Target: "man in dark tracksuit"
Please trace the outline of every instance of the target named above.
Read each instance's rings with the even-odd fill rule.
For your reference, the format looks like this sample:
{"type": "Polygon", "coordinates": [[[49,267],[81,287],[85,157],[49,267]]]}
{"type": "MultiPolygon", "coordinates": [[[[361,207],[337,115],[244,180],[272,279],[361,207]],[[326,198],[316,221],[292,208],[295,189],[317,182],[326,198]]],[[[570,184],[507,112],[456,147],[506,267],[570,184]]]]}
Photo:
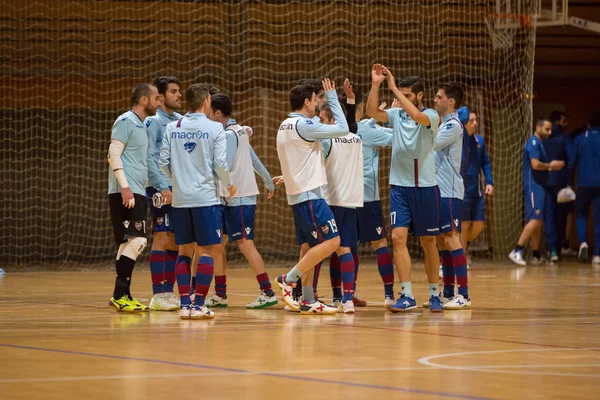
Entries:
{"type": "Polygon", "coordinates": [[[579,261],[586,262],[588,258],[587,224],[590,206],[593,203],[594,240],[593,264],[600,265],[600,109],[591,113],[589,119],[589,130],[575,138],[573,156],[570,161],[570,168],[577,167],[577,180],[576,203],[577,217],[576,221],[578,236],[580,242],[579,261]]]}
{"type": "MultiPolygon", "coordinates": [[[[572,211],[574,205],[572,202],[566,203],[557,203],[557,196],[559,191],[569,185],[573,185],[573,169],[565,168],[561,170],[548,172],[548,178],[545,204],[548,210],[545,215],[544,228],[547,249],[549,253],[549,260],[552,262],[558,262],[558,255],[562,248],[569,249],[566,239],[567,219],[568,214],[572,211]]],[[[566,165],[572,156],[572,144],[569,136],[564,130],[567,125],[565,114],[560,111],[554,111],[550,114],[549,119],[552,123],[552,132],[549,139],[544,141],[543,144],[548,160],[557,160],[564,161],[566,165]]]]}

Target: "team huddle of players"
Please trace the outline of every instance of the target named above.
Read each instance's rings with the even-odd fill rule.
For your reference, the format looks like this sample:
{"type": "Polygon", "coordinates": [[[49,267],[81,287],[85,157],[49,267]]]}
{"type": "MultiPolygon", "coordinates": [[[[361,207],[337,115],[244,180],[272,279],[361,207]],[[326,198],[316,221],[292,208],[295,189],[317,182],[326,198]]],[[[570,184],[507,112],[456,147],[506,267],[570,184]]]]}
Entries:
{"type": "MultiPolygon", "coordinates": [[[[233,106],[228,96],[212,85],[192,84],[184,93],[189,112],[182,117],[179,81],[174,77],[160,77],[152,84],[137,84],[132,93],[132,109],[119,117],[113,126],[109,155],[109,202],[117,246],[115,291],[109,303],[120,311],[179,310],[181,319],[214,318],[213,308],[227,306],[225,243],[236,243],[255,273],[261,294],[247,308],[266,308],[278,302],[253,240],[255,211],[259,190],[253,173],[260,175],[271,199],[276,186],[283,185],[293,213],[297,240],[301,250],[298,264],[275,280],[287,310],[304,314],[355,313],[355,306],[367,305],[355,292],[359,242],[372,244],[384,288],[384,306],[393,313],[417,308],[411,285],[411,260],[407,245],[408,231],[419,238],[425,254],[425,267],[429,284],[429,300],[423,305],[433,312],[471,308],[465,248],[481,220],[482,201],[471,195],[474,190],[482,198],[480,183],[463,182],[465,155],[480,161],[475,173],[478,177],[488,158],[479,156],[481,140],[475,133],[476,119],[463,105],[463,88],[455,82],[439,85],[434,100],[435,110],[423,106],[424,84],[418,76],[401,79],[398,84],[388,68],[376,63],[371,71],[372,85],[366,102],[347,80],[339,97],[333,81],[303,80],[289,91],[291,111],[277,131],[276,145],[282,176],[271,177],[250,146],[251,129],[232,120],[233,106]],[[150,255],[153,295],[149,308],[137,301],[129,292],[135,260],[146,247],[146,200],[151,204],[154,238],[150,255]],[[393,256],[389,252],[378,184],[378,147],[391,146],[390,187],[390,216],[393,256]],[[321,262],[329,256],[333,301],[329,306],[318,300],[316,290],[321,262]],[[384,80],[396,99],[390,109],[379,103],[379,92],[384,80]],[[473,224],[461,241],[461,217],[473,224]],[[394,295],[394,267],[399,277],[401,292],[397,299],[394,295]],[[444,293],[439,293],[439,275],[444,277],[444,293]],[[465,192],[470,201],[468,209],[462,209],[465,192]],[[214,276],[215,294],[207,295],[214,276]],[[177,281],[179,298],[173,293],[177,281]],[[472,128],[465,134],[464,123],[472,128]],[[470,142],[476,143],[471,155],[470,142]]],[[[491,194],[491,173],[485,193],[491,194]]]]}

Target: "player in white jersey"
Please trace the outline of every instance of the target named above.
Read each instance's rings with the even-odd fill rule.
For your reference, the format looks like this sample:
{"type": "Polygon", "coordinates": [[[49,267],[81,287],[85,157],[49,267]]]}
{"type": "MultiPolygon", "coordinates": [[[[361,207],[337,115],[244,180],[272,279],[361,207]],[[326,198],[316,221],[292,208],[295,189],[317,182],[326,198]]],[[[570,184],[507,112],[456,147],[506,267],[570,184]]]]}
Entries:
{"type": "Polygon", "coordinates": [[[407,246],[409,227],[415,236],[419,236],[425,255],[425,268],[429,283],[431,311],[443,311],[438,290],[438,279],[439,257],[436,240],[439,235],[439,194],[435,172],[435,162],[433,148],[439,125],[439,117],[436,111],[423,106],[424,85],[419,77],[408,77],[401,81],[398,88],[390,71],[380,64],[374,64],[372,72],[372,84],[367,106],[367,113],[378,121],[389,122],[393,129],[392,158],[390,173],[391,196],[390,203],[394,263],[402,286],[402,293],[397,303],[388,308],[393,312],[407,311],[418,307],[412,294],[411,271],[411,261],[407,246]],[[400,103],[402,109],[379,110],[378,92],[381,84],[385,79],[400,103]]]}
{"type": "Polygon", "coordinates": [[[434,100],[435,107],[442,119],[434,145],[436,166],[436,174],[441,196],[440,201],[440,227],[441,233],[438,239],[438,245],[442,261],[444,288],[442,300],[443,308],[452,310],[470,308],[471,302],[468,293],[467,261],[460,239],[462,203],[464,196],[464,183],[460,173],[463,145],[463,126],[456,111],[461,106],[464,96],[462,86],[455,82],[440,85],[434,100]],[[454,293],[455,279],[458,284],[458,295],[454,293]]]}
{"type": "Polygon", "coordinates": [[[147,117],[155,114],[158,107],[158,90],[152,85],[143,83],[136,85],[132,92],[132,109],[118,117],[113,126],[108,154],[109,171],[108,176],[108,193],[111,219],[116,243],[118,247],[116,259],[116,276],[114,292],[109,304],[119,311],[133,312],[146,311],[147,307],[133,298],[130,291],[131,279],[137,257],[142,253],[147,244],[146,233],[146,209],[145,188],[148,175],[148,136],[143,121],[147,117]]]}
{"type": "Polygon", "coordinates": [[[337,250],[340,244],[339,234],[333,214],[323,198],[322,187],[327,184],[327,180],[320,140],[344,136],[348,134],[348,126],[336,95],[334,82],[324,78],[323,85],[327,101],[335,117],[335,125],[325,125],[314,119],[317,103],[314,88],[308,85],[295,86],[290,93],[290,104],[293,111],[280,126],[277,136],[277,149],[289,204],[292,206],[298,242],[306,251],[299,263],[286,274],[277,278],[284,302],[292,309],[298,309],[297,303],[293,300],[292,291],[296,281],[303,275],[303,301],[299,308],[302,314],[318,314],[335,313],[336,309],[317,302],[314,296],[312,285],[305,284],[312,281],[312,269],[325,258],[337,250]]]}
{"type": "Polygon", "coordinates": [[[152,246],[149,257],[153,294],[149,307],[155,311],[170,311],[179,309],[179,300],[173,291],[176,278],[175,265],[178,253],[170,223],[171,219],[171,182],[160,170],[158,164],[164,133],[167,125],[181,118],[180,114],[175,110],[181,110],[181,101],[180,82],[175,76],[160,76],[153,83],[157,88],[159,95],[159,107],[155,116],[148,117],[145,121],[146,128],[148,135],[148,172],[149,184],[146,191],[151,212],[153,236],[152,246]]]}
{"type": "Polygon", "coordinates": [[[226,136],[222,125],[208,119],[207,114],[211,114],[211,99],[207,85],[193,84],[186,91],[186,101],[191,111],[180,120],[168,125],[163,141],[159,163],[162,171],[173,180],[172,220],[176,243],[180,246],[176,267],[177,281],[181,300],[180,319],[196,319],[213,318],[215,314],[204,305],[214,272],[214,259],[222,255],[221,237],[222,219],[222,212],[218,180],[227,187],[229,196],[235,195],[236,187],[231,180],[227,165],[226,154],[226,136]],[[191,258],[195,250],[200,254],[196,274],[195,303],[191,306],[190,291],[191,258]]]}
{"type": "MultiPolygon", "coordinates": [[[[221,194],[225,200],[225,221],[229,240],[237,245],[254,272],[259,285],[260,295],[256,300],[245,306],[251,309],[260,309],[272,306],[278,303],[271,286],[268,275],[265,271],[264,262],[254,243],[254,223],[257,199],[259,191],[254,174],[256,172],[262,179],[267,189],[267,199],[271,199],[274,193],[274,187],[270,175],[256,155],[250,143],[247,130],[231,119],[233,106],[229,97],[222,93],[216,93],[211,100],[211,107],[213,111],[211,119],[222,124],[225,128],[225,132],[227,139],[227,160],[232,180],[237,183],[237,191],[234,197],[229,197],[225,188],[221,186],[221,194]]],[[[225,270],[219,271],[215,267],[215,288],[216,292],[207,299],[207,306],[226,306],[227,302],[225,270]]],[[[224,259],[225,257],[225,245],[227,240],[224,236],[224,259]]]]}
{"type": "MultiPolygon", "coordinates": [[[[355,312],[353,303],[355,264],[351,249],[358,246],[357,208],[363,206],[363,192],[364,188],[363,171],[363,155],[362,142],[359,136],[349,132],[346,136],[322,140],[322,149],[325,162],[327,185],[323,187],[325,200],[332,210],[340,237],[340,245],[336,252],[339,262],[339,268],[341,272],[341,286],[335,284],[332,274],[333,306],[341,312],[348,314],[355,312]]],[[[335,120],[330,106],[326,104],[321,107],[319,115],[321,122],[328,125],[335,125],[335,120]]]]}

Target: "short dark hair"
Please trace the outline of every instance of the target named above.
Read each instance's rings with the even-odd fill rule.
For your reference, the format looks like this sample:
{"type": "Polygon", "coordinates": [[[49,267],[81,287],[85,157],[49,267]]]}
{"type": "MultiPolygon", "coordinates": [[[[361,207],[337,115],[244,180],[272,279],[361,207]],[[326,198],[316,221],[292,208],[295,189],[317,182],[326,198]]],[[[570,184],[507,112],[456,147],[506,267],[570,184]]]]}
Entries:
{"type": "Polygon", "coordinates": [[[410,89],[414,94],[418,94],[420,92],[424,92],[424,84],[422,79],[418,76],[410,76],[401,79],[398,84],[399,89],[400,88],[410,88],[410,89]]]}
{"type": "Polygon", "coordinates": [[[191,84],[187,89],[185,93],[185,99],[188,104],[190,111],[196,111],[209,96],[210,96],[209,85],[205,84],[191,84]]]}
{"type": "Polygon", "coordinates": [[[131,98],[132,105],[138,105],[140,102],[142,97],[149,97],[152,92],[153,85],[149,83],[138,83],[133,89],[132,91],[131,98]]]}
{"type": "Polygon", "coordinates": [[[589,113],[588,120],[589,125],[595,127],[599,127],[600,125],[600,110],[595,110],[589,113]]]}
{"type": "Polygon", "coordinates": [[[213,84],[207,84],[210,95],[213,96],[218,93],[222,93],[223,91],[217,86],[213,84]]]}
{"type": "Polygon", "coordinates": [[[566,114],[562,111],[558,110],[554,110],[549,114],[548,119],[552,124],[554,124],[560,121],[560,119],[566,114]]]}
{"type": "Polygon", "coordinates": [[[548,118],[545,118],[537,120],[536,125],[536,126],[543,127],[543,126],[546,122],[553,123],[548,118]]]}
{"type": "MultiPolygon", "coordinates": [[[[355,104],[358,105],[362,103],[363,101],[363,97],[361,93],[357,91],[358,92],[354,92],[355,96],[355,104]]],[[[339,100],[341,104],[347,103],[347,96],[345,92],[339,96],[339,100]]]]}
{"type": "Polygon", "coordinates": [[[291,89],[289,97],[290,105],[293,111],[298,110],[302,108],[306,99],[310,101],[315,93],[314,86],[307,84],[299,85],[291,89]]]}
{"type": "Polygon", "coordinates": [[[302,78],[297,82],[297,86],[304,85],[308,85],[312,86],[315,94],[318,94],[319,92],[324,90],[322,83],[322,81],[318,79],[306,78],[302,78]]]}
{"type": "Polygon", "coordinates": [[[159,76],[154,80],[153,85],[157,88],[158,92],[158,93],[163,95],[166,94],[167,89],[169,84],[175,84],[180,85],[180,83],[179,79],[174,76],[159,76]]]}
{"type": "Polygon", "coordinates": [[[461,84],[457,82],[449,82],[439,86],[438,90],[443,89],[447,97],[455,100],[455,109],[460,108],[463,102],[464,96],[464,92],[461,84]]]}
{"type": "Polygon", "coordinates": [[[211,98],[211,107],[214,113],[219,109],[226,118],[232,115],[233,107],[232,103],[228,96],[220,92],[215,94],[211,98]]]}

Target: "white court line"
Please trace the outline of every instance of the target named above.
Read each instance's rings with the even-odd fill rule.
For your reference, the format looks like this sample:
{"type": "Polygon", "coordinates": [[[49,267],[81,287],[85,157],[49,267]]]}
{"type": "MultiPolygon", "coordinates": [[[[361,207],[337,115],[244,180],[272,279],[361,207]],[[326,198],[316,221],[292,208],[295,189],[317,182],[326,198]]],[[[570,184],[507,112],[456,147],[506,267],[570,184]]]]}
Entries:
{"type": "MultiPolygon", "coordinates": [[[[463,352],[435,355],[421,358],[417,361],[424,365],[444,369],[466,371],[501,373],[523,375],[561,376],[584,377],[588,377],[599,378],[600,374],[581,374],[558,372],[540,372],[505,370],[513,368],[515,369],[522,368],[545,368],[545,366],[518,365],[514,366],[457,366],[434,363],[430,361],[434,359],[482,354],[514,353],[521,352],[539,352],[562,351],[580,351],[599,350],[599,348],[584,348],[580,349],[562,348],[557,349],[526,349],[481,351],[471,352],[463,352]]],[[[564,368],[573,366],[576,367],[594,367],[599,364],[568,364],[564,365],[550,364],[546,364],[550,367],[564,368]]]]}
{"type": "Polygon", "coordinates": [[[0,379],[0,384],[18,383],[53,382],[86,381],[89,380],[114,380],[137,379],[162,378],[185,377],[216,376],[249,375],[276,374],[289,375],[304,374],[327,373],[375,372],[394,371],[432,370],[428,367],[397,367],[395,368],[376,368],[346,369],[330,369],[308,370],[272,371],[240,372],[233,371],[229,372],[184,373],[172,374],[149,374],[119,375],[67,377],[29,378],[12,378],[0,379]]]}

